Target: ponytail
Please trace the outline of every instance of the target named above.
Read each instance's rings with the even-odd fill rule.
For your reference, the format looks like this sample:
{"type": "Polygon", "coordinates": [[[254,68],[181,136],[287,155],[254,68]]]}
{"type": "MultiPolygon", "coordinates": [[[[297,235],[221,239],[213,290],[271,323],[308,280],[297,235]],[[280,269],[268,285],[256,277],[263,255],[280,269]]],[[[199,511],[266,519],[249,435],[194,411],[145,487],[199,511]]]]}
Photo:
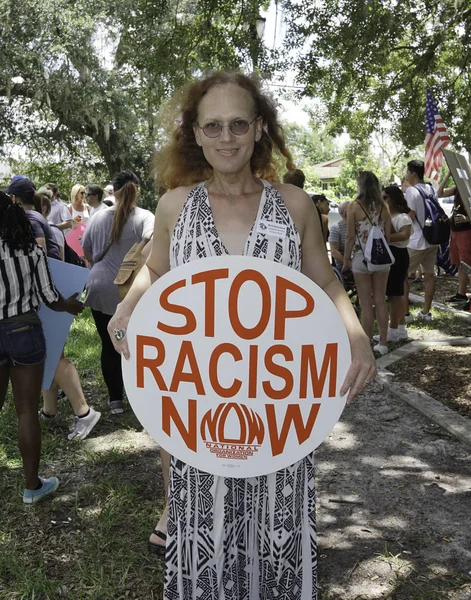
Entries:
{"type": "Polygon", "coordinates": [[[121,171],[115,178],[113,182],[114,195],[116,199],[117,206],[113,220],[110,238],[110,244],[117,243],[121,237],[122,231],[135,205],[138,193],[139,180],[135,174],[130,171],[121,171]]]}

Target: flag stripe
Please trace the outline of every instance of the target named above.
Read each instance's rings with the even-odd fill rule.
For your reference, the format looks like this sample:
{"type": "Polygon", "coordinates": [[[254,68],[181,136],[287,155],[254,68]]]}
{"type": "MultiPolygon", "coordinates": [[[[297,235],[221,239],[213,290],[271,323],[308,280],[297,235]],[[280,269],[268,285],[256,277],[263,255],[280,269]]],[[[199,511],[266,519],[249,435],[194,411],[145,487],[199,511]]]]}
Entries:
{"type": "Polygon", "coordinates": [[[441,150],[447,146],[451,140],[439,112],[436,104],[429,89],[427,87],[426,98],[426,126],[425,149],[425,177],[438,179],[438,170],[443,164],[443,156],[441,150]]]}

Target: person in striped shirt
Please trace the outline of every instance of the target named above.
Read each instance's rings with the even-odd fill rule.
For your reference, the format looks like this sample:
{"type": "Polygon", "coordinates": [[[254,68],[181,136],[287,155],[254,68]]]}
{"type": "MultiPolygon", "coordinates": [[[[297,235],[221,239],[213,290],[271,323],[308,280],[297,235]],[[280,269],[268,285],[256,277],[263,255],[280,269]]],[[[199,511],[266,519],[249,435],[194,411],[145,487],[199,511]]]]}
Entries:
{"type": "Polygon", "coordinates": [[[5,402],[8,385],[11,380],[14,400],[19,421],[18,442],[23,461],[25,484],[23,499],[24,503],[36,503],[57,489],[59,482],[55,476],[45,479],[38,477],[41,443],[41,433],[38,414],[38,407],[46,352],[45,341],[41,323],[37,314],[41,301],[55,311],[65,311],[75,315],[83,311],[83,305],[74,297],[64,299],[56,290],[50,274],[44,249],[36,243],[32,227],[23,209],[12,201],[6,193],[0,192],[0,410],[5,402]]]}

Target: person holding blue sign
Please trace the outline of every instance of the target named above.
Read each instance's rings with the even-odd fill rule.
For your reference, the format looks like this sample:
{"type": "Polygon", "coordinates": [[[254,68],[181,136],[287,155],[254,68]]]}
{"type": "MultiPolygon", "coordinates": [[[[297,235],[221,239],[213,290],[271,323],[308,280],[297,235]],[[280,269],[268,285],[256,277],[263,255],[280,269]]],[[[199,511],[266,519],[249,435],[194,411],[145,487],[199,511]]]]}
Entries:
{"type": "MultiPolygon", "coordinates": [[[[159,174],[170,190],[160,200],[157,207],[151,254],[107,327],[117,351],[129,358],[126,330],[133,310],[147,289],[169,270],[194,260],[211,256],[245,255],[281,263],[306,275],[319,285],[334,302],[344,321],[351,347],[352,362],[340,392],[351,400],[375,377],[376,369],[368,338],[363,331],[347,296],[330,266],[316,209],[307,193],[291,185],[277,183],[278,164],[283,162],[288,170],[294,169],[273,104],[253,80],[243,75],[220,72],[189,84],[181,99],[181,112],[172,142],[162,155],[159,174]]],[[[165,599],[195,600],[203,595],[210,600],[291,598],[295,600],[317,599],[317,559],[315,506],[314,457],[312,453],[285,469],[261,477],[234,478],[212,475],[171,457],[169,475],[168,508],[157,527],[158,536],[151,539],[154,546],[166,540],[166,560],[165,599]]]]}
{"type": "Polygon", "coordinates": [[[83,311],[83,305],[72,296],[66,300],[58,293],[51,278],[45,251],[36,242],[32,227],[23,209],[4,193],[0,191],[0,410],[3,406],[10,380],[19,421],[18,442],[23,462],[25,485],[23,503],[37,503],[57,489],[59,482],[56,477],[44,478],[38,477],[41,445],[41,433],[38,414],[38,407],[46,353],[45,341],[41,322],[37,313],[41,301],[52,309],[76,315],[83,311]]]}

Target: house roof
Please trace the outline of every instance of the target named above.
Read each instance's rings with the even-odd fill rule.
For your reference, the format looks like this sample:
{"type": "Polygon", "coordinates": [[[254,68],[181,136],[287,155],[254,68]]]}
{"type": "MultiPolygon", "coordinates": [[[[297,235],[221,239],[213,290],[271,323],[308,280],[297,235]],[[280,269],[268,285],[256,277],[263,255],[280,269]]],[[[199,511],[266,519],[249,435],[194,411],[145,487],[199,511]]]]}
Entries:
{"type": "Polygon", "coordinates": [[[344,157],[339,157],[328,161],[314,165],[319,178],[320,180],[327,179],[336,179],[339,175],[342,164],[345,159],[344,157]]]}

